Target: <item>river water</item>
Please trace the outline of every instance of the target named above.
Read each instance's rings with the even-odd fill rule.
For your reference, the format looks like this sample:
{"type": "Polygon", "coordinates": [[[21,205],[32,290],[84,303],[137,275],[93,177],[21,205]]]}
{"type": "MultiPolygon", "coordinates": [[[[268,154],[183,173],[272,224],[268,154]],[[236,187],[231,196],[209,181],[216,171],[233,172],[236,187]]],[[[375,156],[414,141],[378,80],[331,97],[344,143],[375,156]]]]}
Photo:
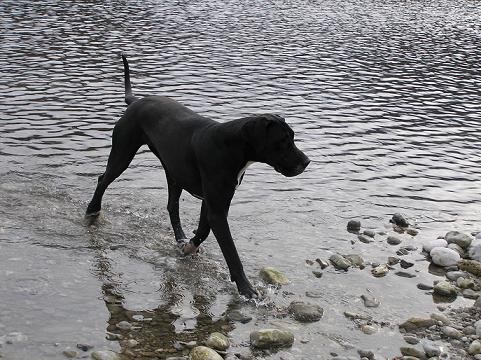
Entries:
{"type": "MultiPolygon", "coordinates": [[[[397,250],[378,235],[374,244],[352,243],[357,237],[345,231],[348,219],[359,218],[365,228],[387,231],[386,224],[394,212],[405,213],[421,231],[415,238],[403,234],[403,244],[417,246],[450,230],[472,231],[481,229],[481,146],[480,135],[481,107],[481,3],[474,1],[381,1],[377,0],[317,1],[134,1],[2,0],[0,7],[0,153],[0,336],[13,333],[13,344],[0,344],[0,352],[6,359],[63,359],[62,351],[79,343],[119,351],[126,346],[117,340],[107,340],[109,331],[139,340],[136,353],[146,359],[171,353],[173,341],[203,340],[214,330],[230,334],[233,344],[229,353],[249,353],[249,331],[263,327],[289,327],[297,337],[292,349],[255,356],[277,359],[327,358],[332,353],[355,357],[357,349],[368,349],[387,357],[398,354],[402,339],[395,325],[410,316],[430,313],[437,307],[430,295],[416,288],[417,283],[440,279],[426,271],[428,264],[418,250],[405,258],[414,260],[414,280],[390,274],[378,280],[366,269],[340,273],[329,267],[319,280],[304,260],[328,257],[335,252],[361,254],[366,261],[383,262],[397,250]],[[102,218],[94,226],[85,225],[83,214],[108,157],[112,126],[124,110],[121,51],[128,53],[135,95],[166,94],[204,115],[223,122],[251,114],[270,112],[283,115],[296,133],[297,143],[313,161],[302,175],[286,179],[264,164],[251,165],[231,205],[230,226],[249,279],[268,293],[263,300],[255,304],[239,299],[213,235],[209,236],[199,257],[181,259],[175,246],[166,210],[166,180],[157,159],[143,148],[128,169],[106,192],[102,218]],[[304,325],[280,314],[292,300],[305,300],[307,290],[323,292],[320,298],[306,299],[325,308],[322,321],[304,325]],[[392,324],[371,335],[363,334],[342,312],[360,311],[392,324]],[[262,286],[257,272],[266,265],[278,267],[292,282],[278,290],[262,286]],[[255,318],[247,324],[228,325],[222,316],[228,309],[238,309],[255,318]],[[369,291],[382,300],[379,309],[365,309],[359,296],[369,291]],[[114,326],[123,319],[135,324],[135,329],[118,331],[114,326]]],[[[188,233],[196,227],[200,201],[183,194],[180,213],[188,233]]]]}

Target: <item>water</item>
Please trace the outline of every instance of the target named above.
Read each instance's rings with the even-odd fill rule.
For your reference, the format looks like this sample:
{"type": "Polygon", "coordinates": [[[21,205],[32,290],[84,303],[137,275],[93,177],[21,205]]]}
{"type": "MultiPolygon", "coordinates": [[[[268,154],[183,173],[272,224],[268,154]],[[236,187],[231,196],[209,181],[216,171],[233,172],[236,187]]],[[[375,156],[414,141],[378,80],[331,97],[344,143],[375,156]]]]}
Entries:
{"type": "MultiPolygon", "coordinates": [[[[373,244],[350,243],[356,237],[344,231],[348,219],[361,218],[364,227],[381,229],[394,212],[405,212],[422,230],[417,238],[404,237],[404,243],[417,246],[449,230],[478,231],[481,212],[480,72],[481,4],[469,1],[379,1],[375,0],[236,2],[204,1],[18,1],[3,0],[0,5],[0,90],[1,176],[0,197],[0,336],[17,331],[29,337],[0,348],[7,359],[23,359],[32,356],[63,359],[62,350],[83,343],[115,350],[125,348],[122,342],[106,339],[107,332],[130,334],[139,341],[140,358],[171,353],[174,341],[204,340],[210,331],[228,332],[234,341],[231,353],[248,351],[248,332],[257,327],[284,326],[293,329],[297,339],[292,349],[268,356],[275,359],[355,354],[358,348],[371,349],[385,356],[396,355],[403,340],[395,327],[384,327],[375,335],[364,335],[342,313],[347,310],[364,312],[394,325],[411,315],[421,315],[436,309],[432,298],[414,286],[438,278],[426,272],[428,264],[418,251],[405,258],[415,261],[416,279],[396,277],[373,278],[368,270],[352,270],[342,275],[330,269],[318,280],[304,260],[327,257],[334,252],[360,254],[368,261],[383,262],[396,251],[380,238],[373,244]],[[280,290],[268,289],[267,297],[258,306],[239,300],[213,236],[208,239],[199,258],[179,258],[166,212],[166,180],[156,158],[143,148],[129,168],[107,191],[101,221],[90,228],[84,223],[83,214],[108,156],[112,126],[124,109],[121,51],[128,52],[135,95],[165,94],[220,122],[267,111],[285,116],[296,133],[297,144],[313,160],[304,174],[288,180],[261,163],[250,166],[230,210],[230,226],[250,280],[261,287],[257,273],[262,266],[273,265],[287,274],[293,283],[280,290]],[[308,299],[323,306],[326,315],[320,322],[304,326],[278,314],[293,300],[305,299],[305,290],[323,291],[321,299],[308,299]],[[223,312],[237,307],[256,320],[233,328],[223,320],[223,312]],[[365,310],[359,297],[369,289],[382,300],[381,308],[365,310]],[[125,319],[137,324],[131,332],[115,330],[115,324],[125,319]]],[[[181,216],[188,233],[196,227],[200,202],[184,194],[181,203],[181,216]]]]}

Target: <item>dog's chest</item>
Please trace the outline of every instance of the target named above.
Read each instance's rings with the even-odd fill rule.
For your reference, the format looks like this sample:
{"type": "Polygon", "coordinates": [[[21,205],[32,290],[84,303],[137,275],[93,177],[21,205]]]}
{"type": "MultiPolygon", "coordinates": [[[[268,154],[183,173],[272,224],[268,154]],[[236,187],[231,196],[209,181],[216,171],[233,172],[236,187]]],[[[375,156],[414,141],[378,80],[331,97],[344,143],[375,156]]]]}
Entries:
{"type": "Polygon", "coordinates": [[[248,161],[244,167],[240,170],[237,176],[237,181],[236,190],[240,185],[244,176],[246,170],[250,165],[254,163],[254,161],[248,161]]]}

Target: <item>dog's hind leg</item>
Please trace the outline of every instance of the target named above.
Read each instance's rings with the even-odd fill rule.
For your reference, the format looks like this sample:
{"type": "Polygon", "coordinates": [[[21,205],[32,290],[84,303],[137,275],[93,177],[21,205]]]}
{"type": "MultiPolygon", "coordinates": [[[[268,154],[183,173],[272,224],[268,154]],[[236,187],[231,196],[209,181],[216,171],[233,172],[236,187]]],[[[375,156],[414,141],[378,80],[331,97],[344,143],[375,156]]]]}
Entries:
{"type": "Polygon", "coordinates": [[[193,238],[182,248],[184,254],[187,255],[192,254],[198,251],[198,249],[204,240],[206,239],[210,232],[210,227],[207,218],[207,211],[205,201],[202,201],[201,211],[200,216],[198,227],[193,238]]]}
{"type": "MultiPolygon", "coordinates": [[[[87,208],[86,215],[89,216],[96,216],[100,212],[102,199],[104,193],[108,186],[125,171],[131,162],[142,143],[139,136],[131,129],[123,129],[117,126],[114,129],[112,137],[112,146],[105,172],[99,177],[97,186],[94,195],[87,208]]],[[[118,124],[123,120],[122,118],[118,124]]]]}

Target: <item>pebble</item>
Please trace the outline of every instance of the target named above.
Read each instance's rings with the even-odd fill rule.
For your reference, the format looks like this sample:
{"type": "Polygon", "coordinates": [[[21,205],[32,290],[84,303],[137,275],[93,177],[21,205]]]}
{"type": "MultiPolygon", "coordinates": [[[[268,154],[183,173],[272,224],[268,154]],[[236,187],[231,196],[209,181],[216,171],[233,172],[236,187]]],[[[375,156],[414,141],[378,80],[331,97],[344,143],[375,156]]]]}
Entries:
{"type": "Polygon", "coordinates": [[[426,284],[422,283],[418,283],[417,286],[418,289],[423,290],[432,290],[434,286],[426,284]]]}
{"type": "Polygon", "coordinates": [[[368,325],[366,324],[361,326],[361,331],[366,334],[370,335],[375,333],[379,330],[378,329],[376,326],[372,325],[368,325]]]}
{"type": "Polygon", "coordinates": [[[448,244],[454,243],[460,246],[461,248],[466,249],[470,246],[472,241],[472,237],[466,234],[456,231],[450,231],[444,237],[448,244]]]}
{"type": "Polygon", "coordinates": [[[215,333],[210,334],[208,338],[205,343],[207,347],[217,350],[222,351],[224,351],[228,349],[230,345],[230,342],[228,338],[223,334],[218,332],[213,332],[215,333]]]}
{"type": "Polygon", "coordinates": [[[248,315],[246,315],[240,311],[238,310],[231,310],[226,314],[226,318],[230,321],[235,322],[239,322],[243,324],[245,324],[251,321],[252,319],[252,317],[248,315]]]}
{"type": "Polygon", "coordinates": [[[471,289],[464,289],[462,293],[464,298],[472,299],[476,300],[477,299],[480,297],[480,293],[475,291],[471,289]]]}
{"type": "Polygon", "coordinates": [[[364,259],[359,255],[353,254],[349,254],[347,255],[343,255],[343,257],[349,261],[352,265],[352,266],[362,268],[364,267],[364,259]]]}
{"type": "Polygon", "coordinates": [[[396,257],[388,257],[388,265],[392,265],[391,266],[398,264],[401,260],[400,258],[396,257]]]}
{"type": "Polygon", "coordinates": [[[269,284],[274,285],[285,285],[289,283],[289,279],[282,273],[278,270],[272,267],[263,267],[265,268],[261,269],[259,274],[262,280],[269,284]]]}
{"type": "Polygon", "coordinates": [[[480,233],[476,238],[471,244],[468,250],[468,252],[470,259],[480,262],[481,262],[481,239],[480,233]]]}
{"type": "Polygon", "coordinates": [[[314,322],[318,321],[322,318],[323,314],[323,309],[319,305],[306,303],[299,301],[294,301],[289,305],[288,309],[289,311],[297,321],[304,322],[314,322]]]}
{"type": "Polygon", "coordinates": [[[190,359],[193,360],[223,360],[223,358],[214,350],[204,346],[198,346],[193,349],[192,350],[190,354],[190,359]]]}
{"type": "Polygon", "coordinates": [[[462,257],[464,257],[466,254],[465,250],[460,247],[459,245],[452,243],[450,244],[446,247],[455,251],[462,257]]]}
{"type": "Polygon", "coordinates": [[[480,337],[481,337],[481,320],[479,320],[474,323],[475,331],[476,335],[480,337]]]}
{"type": "Polygon", "coordinates": [[[457,281],[458,278],[462,277],[466,277],[469,275],[465,272],[461,271],[450,271],[445,274],[446,278],[447,278],[452,281],[457,281]]]}
{"type": "Polygon", "coordinates": [[[405,342],[409,344],[414,345],[419,343],[419,339],[416,336],[412,335],[405,335],[403,338],[405,342]]]}
{"type": "MultiPolygon", "coordinates": [[[[473,305],[473,307],[477,308],[481,308],[481,296],[479,297],[478,297],[473,305]]],[[[481,337],[481,334],[480,335],[481,337]]]]}
{"type": "Polygon", "coordinates": [[[81,350],[85,352],[86,352],[90,350],[94,347],[93,345],[78,343],[77,345],[76,343],[76,347],[81,350]]]}
{"type": "Polygon", "coordinates": [[[416,229],[412,228],[408,228],[406,231],[407,234],[413,236],[415,236],[420,232],[416,229]]]}
{"type": "Polygon", "coordinates": [[[347,230],[352,232],[356,232],[360,230],[361,226],[361,222],[358,220],[350,220],[347,225],[347,230]]]}
{"type": "Polygon", "coordinates": [[[395,236],[388,236],[387,239],[387,243],[391,245],[399,245],[402,241],[401,239],[395,236]]]}
{"type": "Polygon", "coordinates": [[[366,295],[364,294],[360,296],[364,303],[364,306],[370,308],[374,308],[379,307],[380,303],[380,300],[369,294],[366,295]]]}
{"type": "Polygon", "coordinates": [[[140,343],[136,340],[134,339],[130,339],[128,340],[127,340],[126,344],[129,348],[133,348],[137,346],[140,343]]]}
{"type": "Polygon", "coordinates": [[[321,298],[323,297],[323,293],[319,291],[306,291],[305,295],[308,297],[313,298],[321,298]]]}
{"type": "Polygon", "coordinates": [[[416,275],[408,272],[402,271],[398,271],[394,273],[396,274],[395,275],[406,278],[412,278],[416,277],[416,275]]]}
{"type": "Polygon", "coordinates": [[[457,339],[459,339],[463,337],[463,336],[462,332],[452,327],[448,326],[444,326],[441,328],[441,332],[446,336],[450,338],[457,339]]]}
{"type": "Polygon", "coordinates": [[[315,270],[312,271],[312,272],[315,277],[317,278],[321,278],[323,276],[323,272],[315,270]]]}
{"type": "Polygon", "coordinates": [[[449,325],[451,322],[447,316],[443,314],[435,313],[433,313],[430,315],[431,319],[438,321],[445,325],[449,325]]]}
{"type": "Polygon", "coordinates": [[[442,352],[440,347],[431,341],[426,341],[422,344],[425,354],[429,357],[436,357],[441,355],[441,351],[442,352]]]}
{"type": "Polygon", "coordinates": [[[324,269],[328,267],[329,265],[329,263],[325,260],[317,258],[316,259],[315,261],[320,265],[321,269],[324,269]]]}
{"type": "Polygon", "coordinates": [[[418,329],[423,328],[427,328],[438,323],[437,322],[436,320],[430,318],[426,319],[427,318],[412,317],[403,323],[399,325],[399,328],[403,329],[409,332],[418,329]]]}
{"type": "Polygon", "coordinates": [[[251,332],[250,337],[250,341],[251,345],[255,348],[264,349],[268,349],[274,347],[288,347],[293,345],[294,339],[294,335],[291,331],[287,330],[273,329],[263,329],[251,332]]]}
{"type": "Polygon", "coordinates": [[[398,226],[403,227],[407,227],[409,226],[409,222],[407,220],[403,215],[399,213],[395,213],[392,217],[390,221],[392,223],[398,226]]]}
{"type": "Polygon", "coordinates": [[[406,261],[406,260],[403,259],[400,261],[400,265],[403,269],[407,269],[415,265],[414,264],[414,263],[406,261]]]}
{"type": "Polygon", "coordinates": [[[337,269],[346,270],[351,266],[351,262],[342,256],[338,254],[333,254],[329,259],[332,263],[337,269]]]}
{"type": "Polygon", "coordinates": [[[475,340],[469,345],[468,352],[471,355],[481,354],[481,343],[479,340],[475,340]]]}
{"type": "Polygon", "coordinates": [[[78,352],[74,350],[70,349],[67,349],[62,352],[64,356],[66,356],[68,358],[76,358],[78,356],[78,352]]]}
{"type": "Polygon", "coordinates": [[[362,350],[360,349],[357,351],[361,358],[366,358],[370,360],[374,360],[375,357],[373,351],[367,350],[362,350]]]}
{"type": "Polygon", "coordinates": [[[437,247],[447,247],[447,241],[443,239],[437,239],[429,241],[427,243],[423,244],[423,251],[427,252],[425,253],[430,253],[432,249],[436,248],[437,247]]]}
{"type": "Polygon", "coordinates": [[[380,265],[371,270],[371,273],[376,277],[381,277],[385,276],[388,272],[389,270],[387,266],[387,265],[382,264],[384,265],[380,265]]]}
{"type": "Polygon", "coordinates": [[[372,238],[374,238],[376,234],[377,233],[373,230],[367,229],[363,231],[363,234],[372,238]]]}
{"type": "Polygon", "coordinates": [[[108,350],[103,350],[99,351],[96,351],[92,352],[91,357],[96,360],[121,360],[121,356],[118,354],[112,351],[108,350]]]}
{"type": "Polygon", "coordinates": [[[400,350],[402,355],[405,356],[411,356],[420,359],[426,359],[426,356],[424,352],[423,351],[413,347],[401,347],[400,350]]]}
{"type": "Polygon", "coordinates": [[[440,281],[436,284],[435,284],[433,288],[434,294],[445,297],[453,297],[457,295],[456,288],[455,286],[448,282],[443,280],[444,281],[440,281]]]}
{"type": "Polygon", "coordinates": [[[122,321],[118,323],[117,322],[116,326],[118,329],[123,330],[129,330],[133,327],[132,326],[128,321],[122,321]]]}
{"type": "Polygon", "coordinates": [[[461,258],[459,254],[455,251],[451,249],[441,247],[437,247],[430,250],[430,255],[433,263],[439,266],[446,267],[456,265],[461,258]]]}
{"type": "Polygon", "coordinates": [[[360,242],[368,244],[369,243],[373,242],[373,238],[369,236],[363,234],[359,234],[361,235],[358,235],[358,238],[360,242]]]}

